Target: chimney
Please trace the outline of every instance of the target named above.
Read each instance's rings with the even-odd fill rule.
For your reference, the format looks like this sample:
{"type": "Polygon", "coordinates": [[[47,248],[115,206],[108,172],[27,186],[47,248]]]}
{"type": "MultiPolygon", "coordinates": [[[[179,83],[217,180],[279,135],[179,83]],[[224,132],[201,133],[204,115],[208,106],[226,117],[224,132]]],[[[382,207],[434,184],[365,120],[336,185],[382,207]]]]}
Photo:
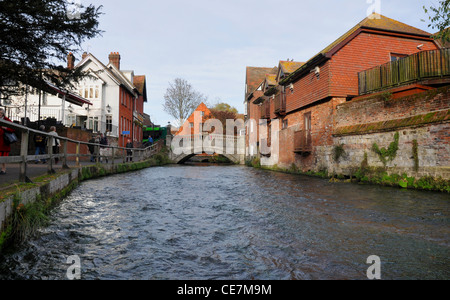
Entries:
{"type": "Polygon", "coordinates": [[[74,69],[75,65],[75,58],[72,52],[70,52],[67,57],[67,69],[72,70],[74,69]]]}
{"type": "Polygon", "coordinates": [[[86,53],[85,51],[82,55],[82,59],[84,60],[88,55],[87,51],[86,53]]]}
{"type": "Polygon", "coordinates": [[[115,65],[119,71],[120,69],[120,60],[121,58],[119,52],[111,52],[110,56],[109,54],[109,59],[110,63],[115,65]]]}

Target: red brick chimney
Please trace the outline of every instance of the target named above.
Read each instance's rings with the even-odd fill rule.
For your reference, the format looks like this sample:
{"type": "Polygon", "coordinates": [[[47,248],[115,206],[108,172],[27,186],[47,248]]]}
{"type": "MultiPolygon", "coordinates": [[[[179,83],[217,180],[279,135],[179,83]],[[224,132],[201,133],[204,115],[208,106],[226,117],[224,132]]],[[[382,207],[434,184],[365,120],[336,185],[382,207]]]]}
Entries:
{"type": "Polygon", "coordinates": [[[119,71],[120,69],[120,60],[121,58],[119,52],[111,52],[110,56],[109,54],[109,59],[110,63],[115,65],[119,71]]]}
{"type": "Polygon", "coordinates": [[[75,66],[75,58],[72,52],[70,52],[67,57],[67,67],[69,70],[73,70],[75,66]]]}

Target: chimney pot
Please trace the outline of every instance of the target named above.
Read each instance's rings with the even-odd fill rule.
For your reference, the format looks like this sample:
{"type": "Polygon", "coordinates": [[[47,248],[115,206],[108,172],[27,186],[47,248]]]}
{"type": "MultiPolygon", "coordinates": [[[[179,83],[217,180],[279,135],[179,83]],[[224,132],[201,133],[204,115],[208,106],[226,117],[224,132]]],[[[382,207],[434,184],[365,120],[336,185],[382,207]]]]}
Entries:
{"type": "Polygon", "coordinates": [[[68,55],[67,60],[67,67],[69,70],[73,70],[75,66],[75,57],[71,51],[68,55]]]}
{"type": "Polygon", "coordinates": [[[119,52],[111,52],[111,54],[109,56],[109,60],[111,64],[115,65],[118,70],[120,70],[120,62],[121,58],[119,52]]]}

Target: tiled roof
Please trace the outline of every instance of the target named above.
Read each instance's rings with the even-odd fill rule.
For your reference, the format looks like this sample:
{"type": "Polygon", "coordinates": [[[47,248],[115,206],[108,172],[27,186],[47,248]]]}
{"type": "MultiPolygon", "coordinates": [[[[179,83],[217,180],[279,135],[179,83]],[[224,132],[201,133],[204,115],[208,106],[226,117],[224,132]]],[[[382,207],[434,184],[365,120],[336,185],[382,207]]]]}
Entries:
{"type": "Polygon", "coordinates": [[[272,68],[256,67],[247,67],[246,74],[247,91],[246,98],[251,93],[255,91],[261,84],[264,81],[266,74],[276,74],[277,72],[277,67],[272,68]]]}
{"type": "Polygon", "coordinates": [[[324,49],[312,58],[306,63],[280,82],[281,84],[285,84],[291,82],[300,74],[302,73],[312,66],[332,55],[336,51],[352,38],[352,36],[357,34],[361,30],[366,29],[384,32],[397,33],[415,36],[425,38],[430,38],[431,34],[422,30],[403,23],[386,17],[377,13],[373,13],[372,15],[366,18],[359,23],[324,49]]]}
{"type": "Polygon", "coordinates": [[[349,37],[359,29],[361,28],[365,28],[378,30],[392,32],[414,35],[429,37],[431,36],[431,34],[422,30],[403,23],[376,13],[371,14],[373,15],[367,17],[350,30],[343,35],[319,53],[325,54],[349,37]]]}
{"type": "MultiPolygon", "coordinates": [[[[443,41],[439,39],[436,41],[438,41],[440,45],[444,48],[450,48],[450,41],[443,41]]],[[[450,27],[449,27],[442,31],[450,31],[450,27]]],[[[435,37],[441,32],[436,32],[438,33],[433,34],[434,38],[435,37]]]]}
{"type": "Polygon", "coordinates": [[[145,85],[145,81],[146,79],[144,75],[136,75],[135,77],[134,75],[133,82],[134,86],[136,87],[140,94],[143,94],[145,85]]]}
{"type": "Polygon", "coordinates": [[[136,75],[138,76],[134,76],[133,81],[134,86],[135,86],[139,93],[141,95],[144,97],[144,101],[147,102],[146,82],[146,76],[144,75],[136,75]]]}
{"type": "Polygon", "coordinates": [[[277,81],[276,79],[277,75],[275,74],[266,74],[265,80],[268,87],[269,86],[273,86],[277,85],[277,81]]]}
{"type": "Polygon", "coordinates": [[[280,68],[286,76],[287,75],[288,75],[296,70],[300,67],[305,64],[304,62],[286,61],[280,61],[280,68]]]}

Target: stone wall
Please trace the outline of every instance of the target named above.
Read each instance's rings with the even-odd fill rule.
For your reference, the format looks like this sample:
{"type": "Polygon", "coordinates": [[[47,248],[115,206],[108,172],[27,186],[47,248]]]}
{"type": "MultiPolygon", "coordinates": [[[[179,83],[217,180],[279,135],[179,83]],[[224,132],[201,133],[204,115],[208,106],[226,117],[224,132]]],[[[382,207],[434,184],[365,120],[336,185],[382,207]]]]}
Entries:
{"type": "Polygon", "coordinates": [[[448,180],[450,176],[450,86],[414,95],[391,100],[387,94],[363,98],[353,102],[348,102],[337,106],[335,130],[333,137],[334,145],[327,155],[333,156],[333,149],[340,145],[346,153],[336,161],[331,156],[329,167],[330,172],[347,175],[354,174],[355,170],[359,169],[366,156],[366,162],[368,166],[376,168],[385,168],[388,173],[404,174],[415,177],[431,176],[436,178],[441,177],[448,180]],[[397,132],[399,133],[398,149],[395,156],[384,164],[373,148],[376,143],[380,149],[388,149],[391,143],[395,141],[394,137],[397,132]]]}

